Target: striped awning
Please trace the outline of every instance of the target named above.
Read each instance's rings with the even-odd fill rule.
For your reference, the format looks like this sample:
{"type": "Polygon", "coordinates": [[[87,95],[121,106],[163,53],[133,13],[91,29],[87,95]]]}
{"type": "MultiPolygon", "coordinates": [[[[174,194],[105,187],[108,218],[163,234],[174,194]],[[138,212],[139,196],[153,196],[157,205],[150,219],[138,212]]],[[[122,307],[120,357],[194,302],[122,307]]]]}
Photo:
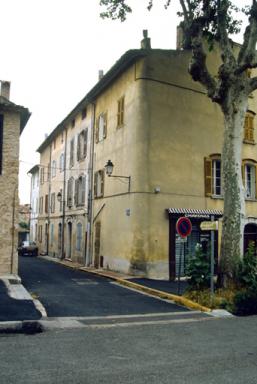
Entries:
{"type": "Polygon", "coordinates": [[[223,212],[219,210],[200,209],[196,209],[178,208],[168,208],[167,210],[170,215],[174,214],[178,215],[179,214],[183,215],[198,216],[209,216],[213,215],[218,216],[222,216],[223,214],[223,212]]]}

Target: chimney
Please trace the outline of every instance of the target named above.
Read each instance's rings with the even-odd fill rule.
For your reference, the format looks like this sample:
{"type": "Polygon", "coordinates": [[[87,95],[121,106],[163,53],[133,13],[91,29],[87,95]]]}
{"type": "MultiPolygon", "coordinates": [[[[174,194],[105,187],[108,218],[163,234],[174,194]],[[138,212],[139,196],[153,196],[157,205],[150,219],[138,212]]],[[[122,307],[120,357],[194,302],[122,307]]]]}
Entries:
{"type": "Polygon", "coordinates": [[[148,30],[143,30],[143,37],[144,37],[142,41],[141,42],[141,49],[151,49],[151,40],[148,36],[148,30]]]}
{"type": "Polygon", "coordinates": [[[8,81],[1,80],[1,91],[0,95],[9,100],[10,96],[10,87],[11,83],[8,81]]]}
{"type": "Polygon", "coordinates": [[[177,27],[176,44],[176,49],[178,50],[182,50],[183,48],[183,38],[184,38],[183,34],[183,30],[181,25],[178,25],[177,27]]]}
{"type": "Polygon", "coordinates": [[[103,70],[99,70],[98,73],[98,80],[101,80],[102,79],[104,75],[104,71],[103,70]]]}

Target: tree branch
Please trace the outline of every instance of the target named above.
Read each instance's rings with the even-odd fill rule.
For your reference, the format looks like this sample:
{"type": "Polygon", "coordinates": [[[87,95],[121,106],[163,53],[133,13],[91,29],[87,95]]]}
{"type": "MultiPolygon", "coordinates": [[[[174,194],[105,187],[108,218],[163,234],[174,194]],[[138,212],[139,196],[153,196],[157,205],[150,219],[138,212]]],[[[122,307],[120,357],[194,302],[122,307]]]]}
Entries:
{"type": "MultiPolygon", "coordinates": [[[[257,89],[257,77],[252,77],[254,78],[249,79],[249,86],[250,92],[248,93],[250,93],[257,89]]],[[[257,65],[256,66],[257,68],[257,65]]]]}
{"type": "Polygon", "coordinates": [[[244,40],[238,58],[238,73],[242,73],[246,68],[252,68],[254,63],[256,60],[256,48],[255,50],[257,39],[257,4],[256,0],[253,0],[253,3],[251,7],[249,20],[249,24],[246,28],[244,35],[244,40]]]}
{"type": "Polygon", "coordinates": [[[227,0],[218,0],[217,5],[217,26],[220,46],[221,52],[221,57],[225,65],[226,64],[235,66],[236,62],[233,52],[230,40],[228,36],[227,27],[226,17],[228,12],[229,4],[227,0]]]}
{"type": "Polygon", "coordinates": [[[214,98],[216,87],[216,82],[209,72],[206,63],[206,54],[204,50],[203,44],[203,40],[202,27],[199,20],[194,22],[191,28],[192,38],[192,57],[189,66],[189,71],[194,81],[200,82],[206,89],[210,98],[214,98]]]}

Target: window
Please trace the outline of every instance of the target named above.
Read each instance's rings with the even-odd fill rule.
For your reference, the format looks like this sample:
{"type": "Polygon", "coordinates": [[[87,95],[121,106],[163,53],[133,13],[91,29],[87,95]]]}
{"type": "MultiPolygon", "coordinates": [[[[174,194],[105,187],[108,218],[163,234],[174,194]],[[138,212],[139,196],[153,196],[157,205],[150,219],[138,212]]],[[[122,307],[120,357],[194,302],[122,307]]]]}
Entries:
{"type": "Polygon", "coordinates": [[[76,239],[76,250],[81,251],[82,247],[82,224],[80,223],[77,224],[76,239]]]}
{"type": "Polygon", "coordinates": [[[56,162],[54,159],[52,162],[52,177],[53,179],[56,175],[56,162]]]}
{"type": "Polygon", "coordinates": [[[63,152],[60,156],[59,163],[59,168],[60,172],[63,172],[64,170],[64,156],[63,152]]]}
{"type": "Polygon", "coordinates": [[[74,137],[70,142],[70,166],[71,168],[74,164],[74,137]]]}
{"type": "Polygon", "coordinates": [[[55,193],[52,193],[51,196],[51,213],[54,213],[55,211],[55,193]]]}
{"type": "Polygon", "coordinates": [[[51,171],[51,166],[49,162],[47,169],[47,181],[51,180],[50,179],[51,171]]]}
{"type": "Polygon", "coordinates": [[[41,244],[42,242],[42,225],[39,225],[38,230],[38,239],[41,244]]]}
{"type": "Polygon", "coordinates": [[[53,149],[57,148],[56,147],[56,139],[54,139],[53,142],[53,149]]]}
{"type": "Polygon", "coordinates": [[[81,113],[81,116],[82,120],[86,118],[87,114],[87,107],[84,107],[81,113]]]}
{"type": "Polygon", "coordinates": [[[50,229],[50,245],[53,246],[54,240],[54,225],[52,222],[50,229]]]}
{"type": "Polygon", "coordinates": [[[221,164],[220,155],[216,155],[214,156],[209,158],[205,158],[205,195],[208,196],[222,196],[221,183],[221,164]]]}
{"type": "Polygon", "coordinates": [[[3,162],[3,115],[0,115],[0,175],[2,174],[3,162]]]}
{"type": "Polygon", "coordinates": [[[124,103],[125,99],[124,96],[122,97],[118,100],[118,104],[117,119],[117,128],[120,128],[124,123],[124,103]]]}
{"type": "Polygon", "coordinates": [[[48,195],[45,195],[45,213],[48,213],[48,195]]]}
{"type": "Polygon", "coordinates": [[[88,131],[89,130],[85,129],[78,135],[77,142],[77,159],[78,161],[82,160],[86,157],[87,153],[87,143],[88,131]]]}
{"type": "Polygon", "coordinates": [[[64,139],[64,133],[62,131],[61,136],[61,143],[63,143],[64,139]]]}
{"type": "Polygon", "coordinates": [[[100,170],[96,172],[95,171],[94,178],[94,196],[97,197],[103,197],[104,193],[104,170],[100,170]]]}
{"type": "Polygon", "coordinates": [[[67,205],[68,207],[72,207],[73,203],[73,197],[74,191],[73,193],[74,184],[74,180],[75,179],[71,178],[68,180],[67,191],[67,205]]]}
{"type": "Polygon", "coordinates": [[[43,197],[40,197],[39,204],[39,213],[42,214],[43,212],[43,197]]]}
{"type": "Polygon", "coordinates": [[[44,182],[44,168],[45,167],[41,166],[40,171],[40,183],[43,184],[44,182]]]}
{"type": "Polygon", "coordinates": [[[59,202],[59,211],[62,212],[63,206],[63,196],[62,189],[60,189],[61,198],[59,202]]]}
{"type": "Polygon", "coordinates": [[[244,141],[248,143],[254,143],[254,118],[255,114],[252,112],[248,111],[246,114],[245,118],[244,127],[244,141]]]}
{"type": "Polygon", "coordinates": [[[245,197],[248,199],[255,199],[256,197],[256,165],[252,163],[247,163],[243,162],[242,171],[242,176],[243,182],[245,189],[245,197]]]}
{"type": "Polygon", "coordinates": [[[84,176],[80,176],[75,182],[75,202],[76,206],[83,206],[85,203],[86,185],[86,177],[84,176]]]}
{"type": "Polygon", "coordinates": [[[72,128],[75,127],[75,118],[73,119],[72,120],[71,124],[72,128]]]}
{"type": "Polygon", "coordinates": [[[104,140],[107,136],[107,112],[103,113],[102,113],[98,116],[96,124],[96,143],[97,143],[104,140]]]}

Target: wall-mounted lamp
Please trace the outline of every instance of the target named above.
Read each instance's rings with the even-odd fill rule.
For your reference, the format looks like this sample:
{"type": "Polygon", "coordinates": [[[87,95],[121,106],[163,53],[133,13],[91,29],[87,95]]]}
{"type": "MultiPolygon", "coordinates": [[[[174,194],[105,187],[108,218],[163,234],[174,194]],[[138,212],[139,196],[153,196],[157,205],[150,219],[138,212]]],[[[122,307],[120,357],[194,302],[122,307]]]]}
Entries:
{"type": "Polygon", "coordinates": [[[109,177],[122,178],[127,179],[128,181],[128,192],[130,192],[131,182],[131,176],[126,176],[112,175],[113,170],[114,166],[114,165],[111,160],[108,160],[105,166],[105,169],[106,173],[109,177]]]}

